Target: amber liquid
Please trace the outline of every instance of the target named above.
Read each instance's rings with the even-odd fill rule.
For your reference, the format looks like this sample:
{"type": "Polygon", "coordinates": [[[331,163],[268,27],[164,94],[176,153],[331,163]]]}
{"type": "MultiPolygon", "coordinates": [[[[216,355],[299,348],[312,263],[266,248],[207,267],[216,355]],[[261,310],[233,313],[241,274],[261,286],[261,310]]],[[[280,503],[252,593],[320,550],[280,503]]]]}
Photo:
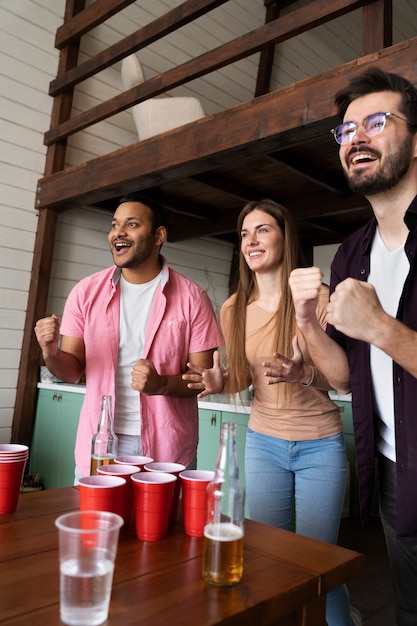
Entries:
{"type": "Polygon", "coordinates": [[[208,583],[221,586],[232,585],[240,582],[243,572],[243,530],[237,526],[231,523],[216,523],[206,525],[204,529],[203,564],[203,578],[208,583]]]}
{"type": "Polygon", "coordinates": [[[106,465],[114,464],[115,462],[115,457],[113,456],[97,456],[93,455],[91,458],[90,473],[91,477],[97,475],[97,469],[99,466],[106,465]]]}

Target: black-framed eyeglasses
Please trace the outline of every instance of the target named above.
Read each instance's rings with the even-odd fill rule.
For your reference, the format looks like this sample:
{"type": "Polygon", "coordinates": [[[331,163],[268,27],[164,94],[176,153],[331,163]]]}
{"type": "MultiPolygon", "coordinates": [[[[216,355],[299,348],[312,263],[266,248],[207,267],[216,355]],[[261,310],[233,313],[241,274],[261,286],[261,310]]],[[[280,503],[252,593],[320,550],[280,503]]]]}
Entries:
{"type": "Polygon", "coordinates": [[[366,136],[372,137],[378,135],[384,130],[388,116],[392,116],[408,123],[406,119],[392,112],[379,112],[366,116],[364,119],[357,123],[352,121],[345,122],[330,130],[334,137],[336,142],[340,145],[345,145],[351,143],[359,127],[361,126],[366,136]]]}

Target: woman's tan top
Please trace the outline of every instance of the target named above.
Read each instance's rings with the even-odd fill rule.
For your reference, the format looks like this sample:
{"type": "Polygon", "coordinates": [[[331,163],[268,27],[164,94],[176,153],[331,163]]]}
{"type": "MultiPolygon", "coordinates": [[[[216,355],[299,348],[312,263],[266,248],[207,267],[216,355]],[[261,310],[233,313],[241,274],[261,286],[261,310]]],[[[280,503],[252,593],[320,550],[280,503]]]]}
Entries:
{"type": "MultiPolygon", "coordinates": [[[[292,384],[293,391],[289,398],[290,407],[284,404],[282,391],[284,383],[268,385],[261,363],[266,360],[270,361],[275,350],[271,342],[273,335],[274,313],[264,311],[257,306],[255,301],[246,307],[246,354],[255,393],[248,425],[253,430],[264,434],[291,441],[319,439],[337,434],[343,431],[343,425],[340,416],[340,408],[330,399],[326,390],[317,388],[324,379],[315,367],[315,376],[312,385],[292,384]]],[[[317,310],[318,318],[323,328],[325,327],[325,308],[328,302],[328,288],[322,288],[317,310]]],[[[297,330],[298,341],[305,363],[312,365],[302,334],[297,330]]],[[[230,299],[221,307],[226,308],[230,303],[230,299]]],[[[221,316],[223,324],[228,316],[221,316]]],[[[223,328],[224,334],[227,337],[227,329],[223,328]]],[[[292,358],[292,354],[285,356],[292,358]]]]}

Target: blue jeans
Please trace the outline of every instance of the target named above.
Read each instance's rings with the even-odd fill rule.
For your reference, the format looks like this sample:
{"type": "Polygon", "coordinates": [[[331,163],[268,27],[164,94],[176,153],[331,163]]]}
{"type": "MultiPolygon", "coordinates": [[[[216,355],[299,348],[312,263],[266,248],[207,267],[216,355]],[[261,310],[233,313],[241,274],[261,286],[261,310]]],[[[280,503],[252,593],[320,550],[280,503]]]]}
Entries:
{"type": "MultiPolygon", "coordinates": [[[[322,439],[305,441],[288,441],[261,434],[248,429],[246,440],[245,462],[246,486],[250,518],[260,522],[288,530],[322,541],[333,544],[337,542],[346,486],[347,464],[343,433],[322,439]]],[[[346,586],[342,586],[326,594],[326,619],[329,626],[352,626],[349,607],[349,598],[346,586]]]]}

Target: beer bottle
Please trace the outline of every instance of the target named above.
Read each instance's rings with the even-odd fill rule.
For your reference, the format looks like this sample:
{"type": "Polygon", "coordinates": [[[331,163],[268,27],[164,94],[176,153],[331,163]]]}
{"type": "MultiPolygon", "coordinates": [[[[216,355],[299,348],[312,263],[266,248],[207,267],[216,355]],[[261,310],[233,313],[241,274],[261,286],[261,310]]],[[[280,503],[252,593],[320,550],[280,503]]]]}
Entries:
{"type": "Polygon", "coordinates": [[[112,396],[102,396],[100,414],[97,431],[94,435],[92,439],[91,458],[90,475],[96,475],[98,466],[107,465],[113,463],[118,453],[118,438],[114,430],[114,425],[112,409],[112,396]]]}
{"type": "Polygon", "coordinates": [[[206,582],[215,585],[223,586],[232,585],[240,582],[243,571],[244,502],[245,498],[245,490],[239,479],[236,445],[236,423],[222,423],[221,438],[217,458],[214,478],[207,487],[207,496],[206,517],[204,531],[203,566],[203,577],[206,582]]]}

